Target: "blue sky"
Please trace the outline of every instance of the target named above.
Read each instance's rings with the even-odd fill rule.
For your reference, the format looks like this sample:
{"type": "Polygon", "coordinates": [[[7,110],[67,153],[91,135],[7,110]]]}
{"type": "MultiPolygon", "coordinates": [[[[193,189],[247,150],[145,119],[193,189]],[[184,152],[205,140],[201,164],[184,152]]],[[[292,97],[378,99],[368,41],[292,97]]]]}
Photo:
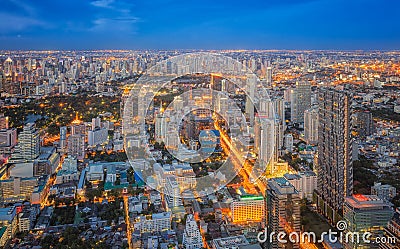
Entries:
{"type": "Polygon", "coordinates": [[[392,0],[241,0],[205,0],[199,1],[179,0],[18,0],[0,0],[0,49],[192,49],[337,49],[342,50],[369,49],[400,50],[400,1],[392,0]]]}

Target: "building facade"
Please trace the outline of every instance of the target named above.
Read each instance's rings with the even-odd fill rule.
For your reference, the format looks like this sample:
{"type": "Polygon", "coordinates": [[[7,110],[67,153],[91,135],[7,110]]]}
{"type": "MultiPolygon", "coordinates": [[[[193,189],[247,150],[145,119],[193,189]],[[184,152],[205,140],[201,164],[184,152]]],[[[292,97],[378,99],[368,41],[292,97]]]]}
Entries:
{"type": "MultiPolygon", "coordinates": [[[[368,239],[375,242],[375,238],[384,236],[384,229],[393,216],[393,212],[389,204],[378,198],[378,196],[370,195],[362,195],[358,194],[350,197],[346,197],[345,200],[343,212],[343,216],[344,220],[347,224],[346,235],[347,232],[356,233],[361,235],[368,231],[371,235],[368,239]]],[[[344,240],[344,245],[346,249],[362,249],[379,248],[379,243],[365,243],[361,238],[358,242],[356,239],[349,238],[344,240]]]]}
{"type": "Polygon", "coordinates": [[[231,207],[232,219],[233,223],[261,222],[263,220],[265,213],[265,202],[263,196],[241,196],[239,201],[234,201],[231,203],[231,207]]]}
{"type": "Polygon", "coordinates": [[[291,121],[294,123],[303,123],[304,121],[304,112],[309,109],[310,109],[311,105],[311,84],[308,82],[297,82],[296,84],[296,88],[293,88],[291,94],[292,98],[291,105],[291,121]]]}
{"type": "Polygon", "coordinates": [[[280,243],[276,235],[282,232],[285,234],[285,238],[288,239],[288,235],[292,232],[300,233],[301,224],[300,221],[300,200],[299,193],[291,183],[281,176],[280,178],[273,178],[268,181],[266,197],[267,199],[267,217],[268,239],[273,232],[276,236],[272,236],[272,240],[267,240],[266,243],[265,248],[275,249],[276,248],[299,248],[299,243],[293,243],[288,240],[288,243],[284,244],[280,243]]]}
{"type": "Polygon", "coordinates": [[[319,99],[318,156],[318,164],[317,168],[318,182],[316,201],[319,211],[333,223],[335,223],[339,220],[342,213],[344,198],[352,195],[353,191],[352,149],[352,145],[350,111],[351,97],[347,92],[336,90],[332,88],[319,88],[319,99]]]}

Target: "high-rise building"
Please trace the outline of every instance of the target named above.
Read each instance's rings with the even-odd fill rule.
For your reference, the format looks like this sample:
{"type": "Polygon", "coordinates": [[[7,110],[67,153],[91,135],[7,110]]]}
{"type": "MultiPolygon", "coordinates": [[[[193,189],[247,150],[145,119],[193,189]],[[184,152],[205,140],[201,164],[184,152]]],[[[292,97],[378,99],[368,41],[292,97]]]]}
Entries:
{"type": "Polygon", "coordinates": [[[85,136],[80,134],[73,134],[75,135],[70,135],[67,140],[68,154],[75,157],[79,160],[83,160],[85,156],[85,136]]]}
{"type": "Polygon", "coordinates": [[[236,200],[231,203],[231,207],[232,221],[236,223],[261,222],[263,220],[265,213],[265,202],[263,196],[241,196],[240,200],[236,200]]]}
{"type": "Polygon", "coordinates": [[[272,67],[270,66],[269,65],[266,69],[266,82],[268,87],[270,87],[272,84],[272,67]]]}
{"type": "Polygon", "coordinates": [[[285,131],[286,130],[285,107],[284,99],[280,98],[277,98],[273,100],[274,109],[275,113],[275,117],[278,117],[281,123],[283,131],[285,131]]]}
{"type": "Polygon", "coordinates": [[[361,112],[356,112],[354,115],[354,127],[359,137],[365,137],[373,134],[374,130],[374,126],[372,113],[368,111],[359,111],[361,112]]]}
{"type": "Polygon", "coordinates": [[[352,195],[353,191],[352,151],[352,145],[350,112],[351,97],[349,93],[331,88],[321,88],[319,91],[319,110],[318,143],[318,163],[317,170],[318,174],[317,203],[318,208],[331,222],[336,223],[340,218],[345,197],[352,195]]]}
{"type": "Polygon", "coordinates": [[[290,134],[286,134],[285,137],[284,145],[287,151],[292,152],[293,152],[293,135],[289,133],[290,134]]]}
{"type": "Polygon", "coordinates": [[[291,183],[282,177],[279,178],[273,178],[268,181],[266,197],[267,201],[267,217],[268,237],[269,239],[272,232],[276,236],[272,236],[272,240],[267,240],[266,244],[266,248],[276,249],[277,248],[299,248],[299,243],[293,243],[288,239],[288,235],[293,232],[300,234],[300,229],[301,225],[300,220],[300,200],[299,193],[291,183]],[[282,233],[286,234],[285,238],[289,242],[285,244],[280,243],[276,235],[282,232],[282,233]]]}
{"type": "MultiPolygon", "coordinates": [[[[353,195],[345,198],[343,213],[344,220],[347,224],[347,228],[345,234],[349,232],[359,234],[361,236],[366,232],[372,233],[368,239],[375,242],[375,238],[384,236],[384,229],[393,216],[393,212],[389,204],[380,199],[378,196],[370,195],[353,195]]],[[[344,240],[344,245],[346,249],[362,249],[379,248],[379,243],[365,243],[361,237],[359,241],[356,239],[350,238],[344,240]]]]}
{"type": "Polygon", "coordinates": [[[34,164],[33,165],[33,175],[35,176],[50,175],[54,173],[59,164],[60,160],[60,155],[57,151],[55,147],[49,146],[51,147],[41,147],[41,152],[40,156],[36,159],[34,164]]]}
{"type": "Polygon", "coordinates": [[[36,128],[34,123],[29,123],[23,127],[23,131],[18,135],[18,149],[19,155],[17,156],[22,159],[27,161],[36,159],[39,155],[40,151],[40,143],[39,132],[36,128]]]}
{"type": "Polygon", "coordinates": [[[155,139],[157,142],[161,142],[164,141],[167,131],[167,122],[166,118],[163,114],[159,114],[156,116],[155,125],[155,139]]]}
{"type": "Polygon", "coordinates": [[[254,96],[255,98],[255,89],[257,85],[257,77],[253,74],[248,74],[246,78],[246,91],[247,89],[246,100],[245,111],[249,119],[250,123],[250,125],[253,125],[254,123],[254,105],[253,101],[255,101],[254,96]]]}
{"type": "MultiPolygon", "coordinates": [[[[259,107],[257,116],[256,121],[254,126],[255,134],[255,150],[259,152],[259,157],[263,163],[271,164],[277,162],[279,157],[282,153],[282,149],[284,144],[284,133],[286,124],[284,120],[284,107],[282,99],[278,99],[272,100],[267,98],[260,100],[259,107]]],[[[269,168],[271,172],[273,168],[269,168]]]]}
{"type": "Polygon", "coordinates": [[[65,149],[66,148],[67,140],[67,128],[66,126],[62,126],[61,128],[60,126],[60,141],[59,146],[61,150],[65,149]]]}
{"type": "Polygon", "coordinates": [[[9,56],[4,62],[3,67],[4,65],[4,73],[6,77],[11,77],[13,72],[13,65],[14,65],[13,61],[9,56]]]}
{"type": "Polygon", "coordinates": [[[297,82],[296,84],[296,88],[293,88],[291,93],[292,97],[291,106],[291,121],[294,123],[303,123],[304,121],[304,112],[311,107],[311,84],[308,82],[297,82]]]}
{"type": "Polygon", "coordinates": [[[175,176],[168,176],[166,179],[166,192],[165,194],[167,202],[169,208],[177,207],[182,205],[182,200],[180,191],[179,184],[177,181],[175,176]]]}
{"type": "Polygon", "coordinates": [[[290,88],[285,89],[284,92],[284,99],[286,103],[290,104],[292,101],[292,88],[288,87],[290,88]]]}
{"type": "Polygon", "coordinates": [[[297,174],[291,174],[287,173],[283,175],[298,191],[301,199],[306,198],[312,202],[314,190],[318,189],[317,188],[317,175],[312,171],[303,171],[305,172],[300,172],[297,174]]]}
{"type": "Polygon", "coordinates": [[[305,111],[304,116],[304,136],[307,143],[313,145],[317,144],[318,140],[318,109],[319,108],[315,107],[305,111]]]}
{"type": "Polygon", "coordinates": [[[264,116],[258,116],[255,123],[255,151],[257,151],[259,155],[260,161],[267,164],[273,159],[274,147],[274,130],[275,128],[273,119],[268,118],[264,116]]]}
{"type": "Polygon", "coordinates": [[[88,131],[88,145],[93,147],[94,146],[100,145],[106,143],[108,140],[108,130],[104,128],[101,128],[97,127],[93,130],[88,131]]]}
{"type": "Polygon", "coordinates": [[[92,118],[92,120],[91,124],[92,130],[95,130],[97,128],[101,128],[101,118],[99,117],[95,117],[97,118],[92,118]]]}
{"type": "Polygon", "coordinates": [[[187,215],[185,229],[183,235],[183,244],[186,249],[199,249],[203,248],[203,246],[202,237],[198,226],[197,223],[192,214],[188,214],[190,215],[187,215]]]}
{"type": "Polygon", "coordinates": [[[86,137],[86,128],[85,124],[81,123],[76,124],[76,123],[71,125],[71,135],[85,135],[86,137]]]}

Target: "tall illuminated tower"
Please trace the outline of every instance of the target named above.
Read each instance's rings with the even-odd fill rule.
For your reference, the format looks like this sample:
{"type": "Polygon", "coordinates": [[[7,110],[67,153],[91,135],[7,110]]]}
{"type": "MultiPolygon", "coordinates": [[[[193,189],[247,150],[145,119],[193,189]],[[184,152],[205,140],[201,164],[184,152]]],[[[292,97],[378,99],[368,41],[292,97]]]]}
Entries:
{"type": "Polygon", "coordinates": [[[291,109],[291,121],[294,123],[303,123],[304,121],[304,112],[311,107],[311,84],[308,82],[297,82],[296,84],[296,88],[292,89],[291,96],[292,94],[291,109]]]}
{"type": "Polygon", "coordinates": [[[333,223],[337,222],[342,214],[342,210],[345,197],[352,195],[353,191],[352,151],[351,123],[350,118],[351,116],[350,111],[351,97],[349,93],[329,88],[321,88],[318,95],[319,101],[318,153],[318,181],[317,194],[318,198],[317,205],[319,210],[333,223]]]}
{"type": "Polygon", "coordinates": [[[250,125],[253,125],[254,123],[254,103],[253,103],[255,95],[255,89],[257,82],[257,77],[253,74],[248,74],[246,80],[247,95],[246,96],[246,103],[245,110],[248,117],[250,121],[250,125]]]}

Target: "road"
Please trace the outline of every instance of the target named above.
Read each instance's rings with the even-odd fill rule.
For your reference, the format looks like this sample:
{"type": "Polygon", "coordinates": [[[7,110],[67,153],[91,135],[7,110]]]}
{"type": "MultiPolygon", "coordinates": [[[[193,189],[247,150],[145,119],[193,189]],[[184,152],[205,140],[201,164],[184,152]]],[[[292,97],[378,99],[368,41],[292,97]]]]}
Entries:
{"type": "MultiPolygon", "coordinates": [[[[221,145],[228,156],[230,151],[233,156],[232,160],[237,171],[239,171],[239,175],[243,178],[243,185],[248,193],[254,194],[258,194],[254,187],[254,184],[251,182],[250,177],[252,173],[253,164],[247,160],[243,159],[242,153],[237,150],[232,144],[229,137],[225,132],[218,124],[218,122],[215,122],[214,127],[220,132],[221,140],[221,145]]],[[[266,185],[261,181],[257,180],[256,185],[263,196],[266,190],[266,185]]],[[[257,179],[258,177],[253,176],[252,179],[257,179]]]]}
{"type": "Polygon", "coordinates": [[[128,202],[129,196],[126,194],[124,194],[123,197],[124,203],[125,217],[127,228],[127,236],[129,249],[133,249],[132,238],[132,229],[129,216],[129,200],[128,202]]]}

